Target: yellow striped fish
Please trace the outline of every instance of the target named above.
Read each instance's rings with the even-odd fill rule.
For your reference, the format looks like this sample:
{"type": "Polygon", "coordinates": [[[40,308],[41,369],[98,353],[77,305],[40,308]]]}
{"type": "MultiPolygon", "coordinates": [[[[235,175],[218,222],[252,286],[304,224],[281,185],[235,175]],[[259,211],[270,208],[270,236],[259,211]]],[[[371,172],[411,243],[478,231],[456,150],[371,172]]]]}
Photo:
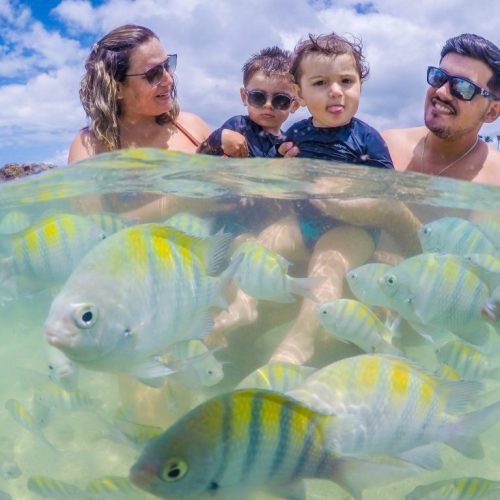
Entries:
{"type": "Polygon", "coordinates": [[[384,483],[413,473],[412,469],[340,457],[332,452],[329,428],[336,417],[319,413],[279,393],[261,390],[246,389],[217,396],[196,407],[165,431],[161,436],[147,444],[141,455],[130,471],[130,478],[136,486],[162,498],[197,498],[202,495],[229,498],[242,498],[248,492],[262,489],[283,497],[299,487],[303,478],[322,478],[334,481],[349,491],[358,500],[364,488],[377,482],[384,483]]]}
{"type": "Polygon", "coordinates": [[[139,491],[131,482],[128,478],[117,476],[103,476],[90,481],[85,488],[86,497],[92,500],[110,500],[128,498],[137,498],[139,491]]]}
{"type": "Polygon", "coordinates": [[[300,295],[317,302],[316,298],[310,290],[325,280],[321,277],[298,278],[287,275],[290,264],[285,258],[256,241],[246,241],[239,246],[232,256],[232,260],[244,257],[235,275],[235,280],[243,291],[249,295],[258,299],[284,303],[290,303],[296,300],[295,295],[300,295]]]}
{"type": "Polygon", "coordinates": [[[479,266],[488,272],[500,274],[500,258],[494,256],[489,254],[475,253],[477,254],[470,254],[464,255],[465,259],[479,266]]]}
{"type": "Polygon", "coordinates": [[[47,439],[41,430],[40,427],[32,413],[21,403],[17,400],[11,398],[6,401],[5,408],[14,420],[25,429],[32,433],[36,437],[50,448],[53,452],[60,453],[47,439]]]}
{"type": "Polygon", "coordinates": [[[162,359],[166,358],[169,366],[176,370],[176,378],[181,378],[184,384],[194,388],[202,386],[208,387],[218,384],[224,377],[224,373],[222,363],[214,355],[214,350],[207,347],[204,342],[198,339],[191,339],[186,341],[177,342],[169,348],[166,355],[162,359]]]}
{"type": "Polygon", "coordinates": [[[88,219],[99,226],[103,231],[106,236],[108,236],[123,229],[131,224],[127,222],[123,219],[117,215],[109,213],[99,212],[87,215],[88,219]]]}
{"type": "Polygon", "coordinates": [[[85,391],[78,389],[67,390],[55,384],[50,384],[42,389],[35,391],[34,398],[37,402],[45,406],[50,409],[57,410],[65,412],[69,412],[81,410],[90,410],[99,408],[102,405],[100,401],[92,397],[85,391]]]}
{"type": "Polygon", "coordinates": [[[315,369],[313,368],[280,361],[271,361],[248,375],[237,386],[238,389],[249,388],[262,389],[266,389],[284,393],[301,384],[315,369]]]}
{"type": "Polygon", "coordinates": [[[213,307],[226,307],[223,292],[239,263],[235,261],[218,277],[211,275],[220,267],[232,236],[220,233],[203,240],[189,236],[175,229],[155,224],[143,224],[124,229],[107,238],[89,252],[72,274],[52,304],[45,326],[47,341],[52,345],[60,349],[72,360],[94,370],[114,372],[129,371],[146,383],[155,384],[161,377],[171,374],[172,370],[157,358],[175,342],[205,336],[211,328],[212,321],[209,309],[213,307]]]}
{"type": "Polygon", "coordinates": [[[391,306],[409,322],[450,331],[475,345],[484,343],[488,337],[488,325],[481,316],[481,309],[490,295],[489,287],[474,270],[473,264],[458,256],[450,254],[422,254],[407,259],[379,278],[378,282],[383,293],[391,299],[391,306]]]}
{"type": "Polygon", "coordinates": [[[36,475],[28,478],[27,482],[27,486],[29,490],[39,496],[53,500],[60,499],[70,499],[74,500],[84,498],[83,491],[75,485],[68,483],[42,475],[36,475]]]}
{"type": "Polygon", "coordinates": [[[457,217],[444,217],[425,224],[419,229],[418,234],[421,245],[424,252],[451,253],[461,255],[476,253],[484,253],[491,254],[495,252],[496,248],[495,244],[473,223],[465,219],[457,217]]]}
{"type": "Polygon", "coordinates": [[[350,270],[346,275],[346,279],[351,290],[355,297],[360,301],[370,306],[378,306],[390,308],[390,299],[385,294],[381,293],[380,287],[378,283],[379,278],[392,269],[392,266],[381,263],[369,263],[350,270]]]}
{"type": "Polygon", "coordinates": [[[457,340],[448,342],[436,349],[436,357],[440,362],[453,368],[459,375],[460,379],[481,381],[485,378],[498,378],[500,375],[500,368],[495,368],[491,366],[488,354],[480,351],[469,344],[464,343],[457,340]]]}
{"type": "Polygon", "coordinates": [[[189,235],[201,238],[206,238],[213,234],[213,230],[214,220],[211,218],[205,218],[186,212],[180,212],[165,220],[164,225],[177,229],[186,233],[189,235]]]}
{"type": "Polygon", "coordinates": [[[0,220],[0,235],[13,234],[23,230],[27,228],[30,224],[30,216],[23,212],[19,211],[12,211],[5,214],[0,220]]]}
{"type": "Polygon", "coordinates": [[[500,221],[489,218],[476,222],[477,227],[484,233],[487,238],[495,244],[497,248],[500,248],[500,221]]]}
{"type": "Polygon", "coordinates": [[[472,413],[462,413],[467,405],[476,400],[481,384],[475,382],[447,380],[434,375],[404,358],[385,354],[367,354],[344,359],[320,369],[308,377],[304,383],[287,394],[318,410],[335,414],[335,448],[339,453],[359,455],[385,454],[398,456],[426,468],[440,467],[440,459],[430,447],[427,454],[415,449],[435,442],[443,442],[469,457],[479,457],[482,448],[476,435],[500,420],[500,401],[472,413]]]}
{"type": "Polygon", "coordinates": [[[453,479],[447,479],[429,484],[418,486],[407,495],[404,500],[497,500],[500,496],[500,481],[496,481],[477,477],[464,477],[453,479]]]}
{"type": "Polygon", "coordinates": [[[493,290],[491,295],[484,304],[481,310],[481,313],[484,319],[493,323],[497,322],[500,318],[500,285],[493,290]]]}
{"type": "Polygon", "coordinates": [[[150,440],[159,436],[163,429],[160,427],[138,423],[134,421],[129,407],[120,407],[115,413],[112,425],[108,425],[112,438],[118,437],[118,441],[124,441],[128,444],[140,449],[150,440]]]}
{"type": "Polygon", "coordinates": [[[396,354],[401,354],[399,350],[391,344],[392,334],[390,330],[383,324],[374,312],[369,309],[366,305],[356,300],[344,299],[339,299],[329,302],[317,305],[315,309],[315,313],[317,318],[326,331],[333,335],[334,337],[354,344],[367,353],[378,352],[382,352],[396,354]]]}
{"type": "Polygon", "coordinates": [[[20,277],[27,282],[26,286],[33,289],[49,287],[64,281],[88,251],[104,239],[106,235],[98,225],[84,216],[69,214],[58,214],[44,217],[21,232],[2,238],[3,252],[9,257],[1,262],[4,269],[2,273],[4,277],[15,275],[20,277]]]}

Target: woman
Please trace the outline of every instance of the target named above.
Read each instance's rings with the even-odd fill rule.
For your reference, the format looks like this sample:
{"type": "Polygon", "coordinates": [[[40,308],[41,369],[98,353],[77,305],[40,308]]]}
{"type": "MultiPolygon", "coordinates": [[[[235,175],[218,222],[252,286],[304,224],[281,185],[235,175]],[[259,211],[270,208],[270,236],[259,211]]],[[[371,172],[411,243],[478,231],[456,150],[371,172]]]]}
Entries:
{"type": "MultiPolygon", "coordinates": [[[[91,124],[76,135],[70,147],[68,164],[102,153],[130,147],[154,147],[186,153],[195,153],[197,148],[209,135],[211,131],[207,124],[195,114],[180,111],[176,96],[176,87],[174,78],[177,56],[167,53],[156,34],[147,28],[136,25],[124,25],[113,30],[94,45],[85,65],[86,72],[81,81],[80,99],[91,124]]],[[[139,201],[143,204],[139,209],[129,210],[132,200],[117,200],[115,196],[106,198],[106,209],[122,212],[127,209],[127,216],[151,220],[160,219],[178,209],[179,199],[168,197],[155,198],[153,202],[147,203],[143,195],[139,201]]]]}
{"type": "Polygon", "coordinates": [[[104,152],[129,147],[156,147],[193,154],[199,145],[211,133],[208,125],[199,117],[191,113],[180,112],[176,97],[174,74],[177,56],[167,54],[156,34],[147,28],[135,25],[124,25],[113,30],[95,44],[85,66],[86,70],[81,83],[80,98],[85,111],[90,120],[90,125],[79,132],[71,144],[68,161],[70,163],[104,152]]]}

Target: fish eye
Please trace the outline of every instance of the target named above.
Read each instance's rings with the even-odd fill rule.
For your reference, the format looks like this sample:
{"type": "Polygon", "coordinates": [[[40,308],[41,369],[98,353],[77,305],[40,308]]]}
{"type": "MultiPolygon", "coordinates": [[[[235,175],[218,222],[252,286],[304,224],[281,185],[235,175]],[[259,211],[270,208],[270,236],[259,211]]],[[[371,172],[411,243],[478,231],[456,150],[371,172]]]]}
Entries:
{"type": "Polygon", "coordinates": [[[432,228],[427,226],[424,226],[422,231],[424,235],[430,235],[432,231],[432,228]]]}
{"type": "Polygon", "coordinates": [[[385,279],[385,283],[390,286],[394,286],[397,282],[397,280],[395,276],[391,274],[389,275],[387,275],[385,279]]]}
{"type": "Polygon", "coordinates": [[[76,308],[73,314],[74,321],[76,325],[80,328],[84,329],[91,328],[96,322],[98,318],[98,312],[95,306],[90,304],[82,304],[76,308]]]}
{"type": "Polygon", "coordinates": [[[188,466],[186,462],[181,459],[171,458],[166,463],[163,469],[162,474],[162,479],[168,482],[174,482],[179,480],[183,478],[187,474],[188,470],[188,466]]]}

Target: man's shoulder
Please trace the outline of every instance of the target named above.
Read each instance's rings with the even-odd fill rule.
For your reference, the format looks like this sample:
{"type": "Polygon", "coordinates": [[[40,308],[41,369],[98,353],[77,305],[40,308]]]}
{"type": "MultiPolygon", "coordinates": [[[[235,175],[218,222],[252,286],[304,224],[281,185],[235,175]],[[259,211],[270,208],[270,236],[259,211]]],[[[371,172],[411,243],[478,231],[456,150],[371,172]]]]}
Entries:
{"type": "Polygon", "coordinates": [[[388,142],[394,140],[401,141],[416,142],[424,136],[426,132],[426,127],[414,127],[410,128],[402,128],[386,129],[381,132],[382,137],[388,142]]]}

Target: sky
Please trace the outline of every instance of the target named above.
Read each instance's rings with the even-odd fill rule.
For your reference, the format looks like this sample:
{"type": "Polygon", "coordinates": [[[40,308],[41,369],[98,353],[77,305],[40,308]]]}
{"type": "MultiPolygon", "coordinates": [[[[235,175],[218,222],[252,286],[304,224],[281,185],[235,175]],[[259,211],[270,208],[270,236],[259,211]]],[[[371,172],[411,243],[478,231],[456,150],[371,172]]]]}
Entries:
{"type": "MultiPolygon", "coordinates": [[[[48,162],[65,165],[69,145],[76,132],[87,124],[79,99],[79,87],[86,59],[94,42],[119,25],[131,23],[147,26],[157,34],[168,52],[178,54],[177,77],[180,109],[198,114],[214,129],[230,117],[246,113],[239,96],[242,76],[241,68],[246,59],[266,46],[277,45],[290,50],[309,33],[318,34],[333,32],[360,38],[370,67],[369,79],[364,83],[358,117],[379,130],[422,125],[427,65],[438,65],[440,50],[446,39],[464,32],[477,33],[500,45],[500,11],[497,0],[421,0],[417,1],[377,0],[368,2],[344,0],[56,0],[0,0],[0,166],[9,162],[48,162]]],[[[484,126],[481,135],[500,135],[500,118],[495,123],[484,126]]],[[[285,127],[307,116],[307,110],[302,109],[292,115],[285,127]]]]}

